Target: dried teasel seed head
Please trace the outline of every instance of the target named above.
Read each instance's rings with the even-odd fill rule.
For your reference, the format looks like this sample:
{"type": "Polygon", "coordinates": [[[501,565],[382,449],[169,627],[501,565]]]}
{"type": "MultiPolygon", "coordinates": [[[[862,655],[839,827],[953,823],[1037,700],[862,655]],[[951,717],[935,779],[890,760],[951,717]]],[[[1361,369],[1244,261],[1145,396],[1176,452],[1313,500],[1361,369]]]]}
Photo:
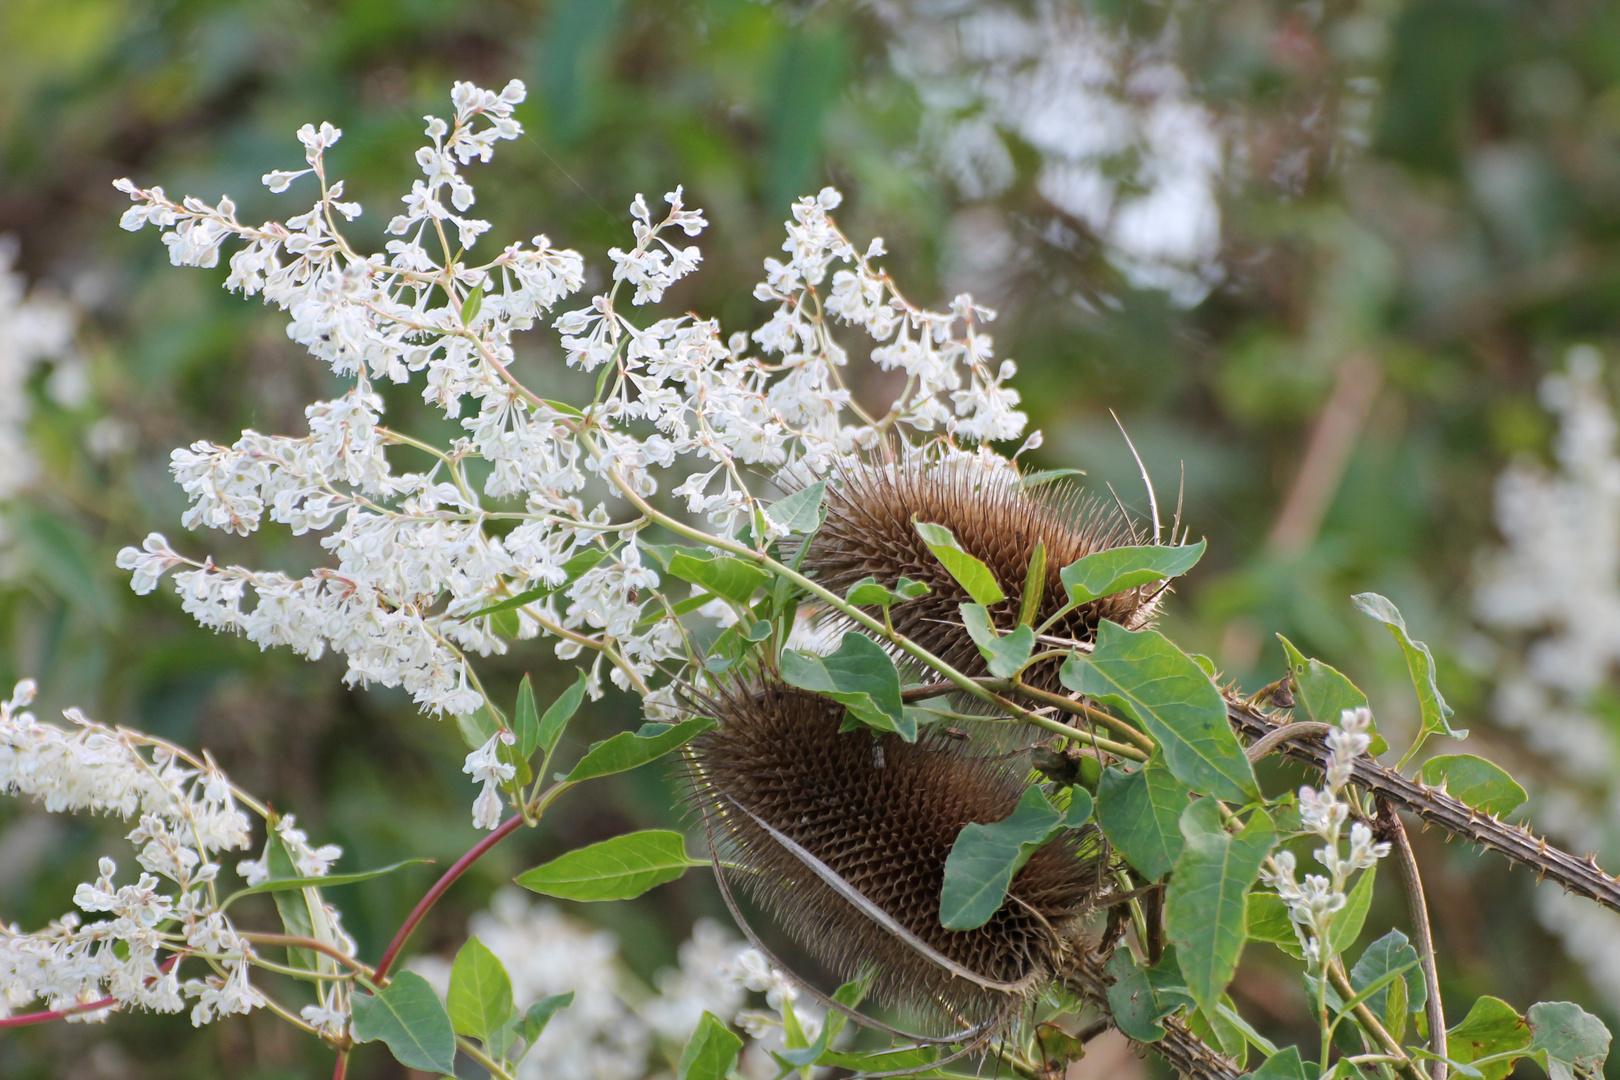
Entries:
{"type": "MultiPolygon", "coordinates": [[[[966,674],[985,675],[984,661],[961,624],[960,604],[972,600],[923,542],[914,522],[937,524],[949,528],[962,548],[990,568],[1007,599],[989,608],[994,623],[1004,634],[1018,624],[1029,567],[1038,545],[1045,545],[1044,589],[1034,609],[1037,627],[1068,603],[1059,573],[1064,567],[1095,552],[1144,542],[1120,511],[1067,485],[1049,485],[1031,492],[1018,488],[1018,476],[1009,468],[988,469],[975,458],[944,463],[870,464],[845,468],[826,492],[824,523],[812,538],[802,566],[825,586],[841,594],[869,575],[890,586],[903,576],[928,584],[930,594],[892,607],[894,628],[966,674]]],[[[1092,640],[1103,618],[1135,631],[1152,622],[1165,586],[1161,582],[1103,597],[1065,614],[1046,633],[1081,643],[1092,640]]],[[[1059,663],[1054,660],[1027,670],[1023,680],[1042,689],[1057,690],[1059,663]]]]}
{"type": "Polygon", "coordinates": [[[1015,1019],[1021,1006],[1060,973],[1085,916],[1102,888],[1103,844],[1095,829],[1070,832],[1038,849],[1014,878],[1007,899],[986,925],[967,931],[947,931],[940,923],[940,902],[945,862],[963,825],[1003,820],[1014,810],[1025,788],[1023,756],[985,757],[963,742],[925,733],[914,743],[864,730],[840,732],[844,707],[819,695],[769,680],[731,688],[707,703],[720,723],[689,745],[692,792],[718,856],[740,868],[732,878],[806,949],[846,981],[871,972],[873,998],[934,1022],[1002,1025],[1015,1019]],[[1015,992],[982,987],[926,958],[836,890],[758,822],[797,844],[934,951],[991,982],[1023,984],[1015,992]]]}

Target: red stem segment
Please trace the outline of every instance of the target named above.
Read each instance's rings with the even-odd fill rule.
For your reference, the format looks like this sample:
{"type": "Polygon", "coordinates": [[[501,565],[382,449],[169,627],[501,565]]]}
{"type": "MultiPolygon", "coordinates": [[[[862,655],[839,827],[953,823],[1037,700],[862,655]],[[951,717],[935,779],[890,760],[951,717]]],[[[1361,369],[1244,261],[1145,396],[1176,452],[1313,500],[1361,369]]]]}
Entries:
{"type": "Polygon", "coordinates": [[[445,891],[474,863],[502,840],[524,824],[522,814],[516,814],[508,819],[454,863],[416,905],[393,938],[376,968],[374,978],[379,985],[385,981],[388,971],[414,930],[445,891]]]}

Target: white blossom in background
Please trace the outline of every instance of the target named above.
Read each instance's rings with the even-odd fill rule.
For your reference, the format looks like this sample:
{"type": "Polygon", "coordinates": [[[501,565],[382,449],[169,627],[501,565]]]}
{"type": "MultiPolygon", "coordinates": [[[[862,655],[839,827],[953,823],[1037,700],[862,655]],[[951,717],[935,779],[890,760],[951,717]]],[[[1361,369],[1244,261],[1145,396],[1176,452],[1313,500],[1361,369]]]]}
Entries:
{"type": "MultiPolygon", "coordinates": [[[[498,891],[488,910],[472,916],[468,928],[504,965],[512,981],[514,1006],[520,1012],[546,996],[574,991],[574,1002],[556,1013],[514,1074],[520,1080],[633,1080],[667,1073],[706,1010],[729,1024],[735,1020],[764,1041],[750,1044],[743,1057],[751,1075],[774,1077],[779,1070],[764,1048],[781,1048],[781,1008],[791,1007],[798,994],[786,978],[710,919],[700,919],[678,951],[678,967],[659,970],[649,991],[624,965],[614,933],[586,926],[545,903],[533,903],[518,889],[498,891]],[[768,1012],[741,1010],[751,989],[767,993],[768,1012]]],[[[410,962],[444,997],[449,984],[451,961],[430,955],[410,962]]],[[[797,1006],[796,1015],[811,1037],[820,1030],[820,1013],[797,1006]]]]}
{"type": "MultiPolygon", "coordinates": [[[[1563,373],[1547,377],[1542,386],[1542,403],[1560,419],[1553,446],[1556,470],[1530,460],[1514,463],[1497,479],[1495,517],[1505,545],[1482,556],[1474,600],[1480,622],[1519,643],[1491,667],[1500,672],[1491,709],[1496,722],[1521,734],[1528,746],[1543,756],[1560,778],[1537,792],[1538,819],[1571,847],[1602,853],[1608,860],[1620,854],[1620,785],[1614,781],[1620,760],[1610,722],[1597,715],[1595,697],[1610,690],[1620,657],[1620,463],[1616,418],[1605,387],[1603,359],[1595,348],[1571,348],[1563,373]]],[[[1586,906],[1553,888],[1537,890],[1537,911],[1545,927],[1560,935],[1612,1006],[1619,1009],[1620,914],[1586,906]]]]}
{"type": "MultiPolygon", "coordinates": [[[[312,182],[320,191],[311,210],[255,227],[240,222],[228,197],[213,205],[118,181],[131,200],[124,228],[158,227],[175,265],[213,267],[232,243],[226,287],[287,311],[289,335],[352,384],[342,396],[307,406],[307,435],[244,433],[230,447],[200,441],[172,453],[171,470],[191,503],[182,523],[248,535],[268,521],[318,536],[333,562],[299,578],[181,555],[161,533],[118,554],[136,592],[149,592],[168,574],[185,609],[204,625],[317,658],[331,648],[348,660],[347,682],[404,687],[424,711],[467,716],[485,703],[467,656],[503,653],[513,641],[547,635],[564,660],[591,652],[589,692],[600,695],[602,673],[645,697],[667,687],[667,670],[693,660],[656,558],[642,549],[637,501],[665,491],[728,539],[748,522],[778,533],[749,485],[791,490],[888,442],[902,454],[1006,463],[984,444],[1024,435],[1012,361],[994,361],[988,311],[963,294],[939,312],[911,305],[881,268],[882,240],[857,249],[829,217],[842,199],[831,187],[794,204],[781,259],[770,258],[754,295],[771,309],[761,327],[724,336],[714,320],[644,311],[702,262],[695,238],[708,224],[675,187],[659,214],[639,194],[631,204],[630,248],[612,248],[608,290],[567,308],[585,280],[583,257],[538,235],[475,265],[462,257],[491,227],[467,215],[477,199],[462,170],[522,131],[512,113],[526,92],[516,80],[497,93],[458,82],[450,120],[428,116],[416,179],[382,253],[362,257],[338,231],[362,212],[328,173],[327,155],[343,134],[328,123],[299,129],[306,167],[263,177],[274,193],[312,182]],[[599,377],[595,399],[570,405],[540,398],[514,376],[515,336],[546,321],[558,335],[566,363],[599,377]],[[411,383],[465,433],[440,447],[386,427],[376,383],[411,383]],[[866,409],[845,387],[848,356],[834,324],[855,326],[871,339],[871,362],[905,374],[905,388],[885,413],[866,409]],[[489,465],[481,491],[473,489],[467,465],[478,458],[489,465]],[[498,618],[484,609],[520,594],[528,601],[498,618]]],[[[499,822],[498,772],[489,746],[467,768],[484,787],[473,813],[482,828],[499,822]]]]}
{"type": "Polygon", "coordinates": [[[1371,713],[1366,707],[1343,710],[1339,725],[1325,738],[1330,751],[1323,788],[1301,787],[1298,794],[1302,828],[1325,842],[1312,854],[1328,874],[1307,874],[1302,882],[1296,879],[1297,862],[1292,851],[1277,851],[1261,874],[1262,881],[1276,892],[1289,907],[1290,918],[1309,966],[1317,971],[1332,958],[1324,953],[1333,917],[1346,906],[1348,882],[1354,874],[1370,869],[1392,850],[1389,842],[1375,842],[1368,826],[1359,821],[1350,825],[1347,849],[1343,834],[1351,806],[1338,795],[1349,781],[1353,764],[1370,746],[1371,713]]]}
{"type": "MultiPolygon", "coordinates": [[[[28,439],[27,425],[33,410],[28,385],[41,365],[55,360],[53,376],[47,383],[47,391],[71,404],[82,398],[83,369],[72,349],[78,321],[76,311],[65,299],[28,288],[25,277],[14,268],[19,249],[13,237],[0,237],[0,503],[18,497],[37,477],[38,463],[28,439]]],[[[7,540],[4,518],[0,516],[0,544],[7,540]]]]}
{"type": "MultiPolygon", "coordinates": [[[[96,880],[79,884],[73,898],[77,908],[38,932],[0,924],[0,1018],[30,1007],[71,1011],[102,1002],[104,1007],[69,1013],[69,1021],[98,1021],[122,1007],[176,1013],[192,1000],[191,1019],[195,1025],[264,1007],[267,1001],[248,976],[257,954],[220,907],[222,854],[251,845],[250,820],[237,803],[245,798],[210,760],[196,758],[163,741],[89,721],[75,710],[66,711],[67,727],[43,723],[26,710],[36,690],[25,680],[0,707],[0,791],[31,798],[52,813],[87,811],[136,821],[128,836],[141,872],[132,882],[112,858],[100,858],[96,880]]],[[[288,816],[280,821],[276,832],[291,863],[302,876],[324,876],[338,848],[311,848],[288,816]]],[[[329,908],[315,931],[336,948],[355,951],[329,908]]],[[[346,992],[320,988],[321,1006],[346,1012],[346,992]]],[[[238,868],[251,885],[265,876],[262,861],[238,868]]]]}
{"type": "Polygon", "coordinates": [[[1084,224],[1102,243],[1108,257],[1136,287],[1165,290],[1178,304],[1195,305],[1221,278],[1219,192],[1225,149],[1213,116],[1192,97],[1186,77],[1173,58],[1173,38],[1143,44],[1073,0],[965,4],[955,0],[889,0],[873,5],[894,31],[889,55],[896,70],[916,87],[925,109],[925,145],[967,200],[990,200],[1011,186],[1017,175],[1006,141],[1011,136],[1040,153],[1037,189],[1054,207],[1084,224]]]}

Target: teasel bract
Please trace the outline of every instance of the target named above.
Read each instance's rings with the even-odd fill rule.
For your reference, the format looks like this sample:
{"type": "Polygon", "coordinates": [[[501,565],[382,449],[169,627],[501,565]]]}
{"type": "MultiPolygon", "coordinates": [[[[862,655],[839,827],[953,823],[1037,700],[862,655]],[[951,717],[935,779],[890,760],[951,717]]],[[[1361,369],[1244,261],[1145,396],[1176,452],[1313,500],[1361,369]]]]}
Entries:
{"type": "Polygon", "coordinates": [[[1013,879],[1006,900],[985,925],[953,932],[941,926],[940,902],[945,863],[963,825],[1000,821],[1012,813],[1027,785],[1027,758],[986,754],[969,742],[925,729],[915,743],[862,728],[843,732],[844,706],[764,674],[717,691],[705,703],[719,724],[693,742],[688,752],[693,799],[706,824],[717,860],[734,868],[733,879],[801,945],[844,979],[870,978],[872,998],[950,1029],[1004,1032],[1030,1001],[1062,974],[1104,884],[1105,848],[1095,829],[1072,830],[1038,848],[1013,879]],[[888,916],[902,932],[874,917],[874,910],[888,916]]]}
{"type": "MultiPolygon", "coordinates": [[[[988,607],[992,622],[1004,633],[1018,624],[1032,560],[1040,547],[1044,563],[1032,622],[1040,627],[1069,603],[1059,572],[1075,561],[1100,551],[1145,542],[1123,511],[1062,482],[1026,490],[1013,467],[985,465],[980,458],[964,455],[944,461],[873,462],[843,466],[827,484],[824,521],[808,542],[801,566],[821,584],[840,595],[868,576],[892,587],[902,576],[928,585],[927,595],[893,605],[890,614],[894,629],[963,673],[984,676],[985,662],[963,627],[959,605],[972,600],[966,589],[947,571],[917,531],[917,522],[950,528],[961,548],[988,566],[1007,599],[988,607]]],[[[1097,599],[1060,615],[1044,633],[1053,641],[1089,643],[1100,621],[1107,619],[1134,631],[1152,623],[1167,585],[1158,581],[1097,599]]],[[[1034,663],[1021,678],[1043,690],[1057,691],[1059,658],[1034,663]]]]}

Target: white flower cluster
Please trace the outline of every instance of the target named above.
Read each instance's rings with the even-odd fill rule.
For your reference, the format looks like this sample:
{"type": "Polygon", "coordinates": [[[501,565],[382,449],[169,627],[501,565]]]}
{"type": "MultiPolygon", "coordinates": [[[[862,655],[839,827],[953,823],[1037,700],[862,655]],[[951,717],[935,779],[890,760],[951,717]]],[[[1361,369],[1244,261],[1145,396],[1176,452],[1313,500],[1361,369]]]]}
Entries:
{"type": "MultiPolygon", "coordinates": [[[[522,892],[509,888],[496,894],[489,909],[469,920],[469,929],[502,963],[512,980],[514,1005],[521,1011],[545,996],[574,991],[574,1003],[556,1013],[514,1075],[522,1080],[636,1080],[663,1072],[655,1046],[673,1061],[706,1011],[730,1023],[746,1000],[746,979],[735,974],[743,946],[712,920],[699,920],[678,952],[679,967],[658,971],[652,991],[640,984],[619,959],[617,938],[609,931],[591,929],[565,916],[548,904],[531,904],[522,892]]],[[[422,957],[410,962],[443,996],[448,986],[451,964],[442,958],[422,957]]]]}
{"type": "MultiPolygon", "coordinates": [[[[307,407],[309,434],[297,438],[247,431],[230,447],[201,442],[173,452],[171,469],[191,502],[183,523],[248,534],[268,520],[320,538],[337,561],[300,578],[183,557],[158,533],[118,555],[142,594],[170,572],[184,608],[205,625],[317,658],[330,648],[348,658],[348,682],[404,686],[424,710],[465,716],[484,703],[466,655],[504,652],[511,640],[550,635],[563,659],[592,649],[591,694],[598,695],[604,659],[616,684],[649,694],[663,660],[690,660],[683,631],[639,542],[647,517],[636,508],[671,473],[671,493],[729,537],[744,521],[774,531],[745,482],[745,468],[789,488],[885,443],[906,454],[961,455],[960,443],[1017,438],[1024,428],[1010,362],[994,363],[983,325],[994,314],[961,295],[942,313],[911,305],[877,264],[881,240],[860,253],[827,215],[841,200],[832,188],[795,204],[782,260],[771,259],[755,295],[776,309],[751,338],[765,355],[749,357],[750,334],[722,339],[718,323],[686,315],[649,320],[620,310],[654,303],[701,262],[698,248],[671,239],[697,236],[707,224],[675,188],[660,219],[638,195],[631,207],[632,248],[611,250],[611,285],[582,306],[550,314],[585,282],[583,258],[538,236],[476,266],[462,256],[490,226],[465,216],[476,196],[459,169],[521,131],[512,113],[525,91],[516,80],[498,94],[457,83],[452,120],[428,117],[417,179],[382,254],[358,255],[337,227],[361,212],[328,175],[326,155],[342,134],[330,125],[300,129],[307,169],[267,173],[265,183],[277,193],[307,175],[320,185],[310,211],[253,228],[240,222],[228,198],[215,206],[118,181],[134,203],[122,220],[129,230],[156,224],[177,265],[214,266],[227,239],[237,243],[226,288],[262,297],[289,313],[288,335],[354,383],[345,395],[307,407]],[[550,317],[568,364],[599,375],[595,398],[578,406],[542,399],[516,379],[514,335],[550,317]],[[438,447],[385,427],[375,381],[409,382],[420,376],[423,398],[460,423],[466,434],[438,447]],[[833,320],[859,325],[874,341],[873,362],[906,378],[888,412],[866,411],[842,377],[848,353],[833,337],[833,320]],[[484,609],[520,594],[528,602],[497,617],[484,609]],[[423,471],[397,471],[393,457],[415,456],[423,471]],[[470,479],[475,464],[486,475],[479,492],[470,479]]],[[[485,796],[477,816],[486,823],[499,808],[485,796]]]]}
{"type": "Polygon", "coordinates": [[[1374,842],[1370,828],[1360,820],[1351,824],[1347,852],[1343,847],[1343,830],[1351,809],[1338,795],[1349,781],[1354,761],[1369,749],[1371,712],[1364,707],[1342,711],[1340,725],[1326,737],[1330,752],[1323,789],[1302,786],[1298,794],[1302,828],[1325,841],[1313,856],[1329,872],[1325,875],[1307,874],[1302,882],[1296,881],[1296,861],[1292,851],[1278,851],[1261,877],[1288,905],[1295,931],[1311,968],[1319,968],[1332,958],[1323,954],[1331,922],[1347,902],[1346,889],[1352,874],[1371,868],[1392,849],[1388,842],[1374,842]]]}
{"type": "MultiPolygon", "coordinates": [[[[1620,664],[1620,431],[1605,385],[1603,357],[1589,345],[1569,351],[1564,373],[1548,376],[1541,385],[1542,401],[1560,420],[1553,446],[1556,471],[1532,460],[1516,461],[1501,474],[1496,485],[1495,519],[1506,545],[1482,557],[1474,605],[1482,623],[1521,642],[1499,660],[1485,657],[1480,666],[1499,673],[1492,705],[1494,720],[1521,734],[1530,748],[1541,754],[1561,778],[1537,792],[1538,820],[1572,847],[1597,852],[1607,861],[1620,854],[1620,786],[1614,782],[1620,751],[1599,703],[1620,664]]],[[[1546,887],[1536,893],[1540,921],[1563,938],[1571,956],[1581,961],[1613,1007],[1620,1007],[1620,976],[1612,958],[1620,956],[1620,917],[1546,887]]]]}
{"type": "Polygon", "coordinates": [[[72,729],[39,722],[26,708],[35,693],[33,682],[24,681],[0,708],[0,790],[31,797],[52,812],[91,811],[138,821],[128,836],[143,872],[134,883],[117,884],[115,860],[101,858],[97,879],[78,885],[73,899],[82,912],[108,916],[90,922],[71,912],[40,931],[27,934],[15,926],[0,926],[0,1017],[39,1000],[49,1009],[70,1011],[69,1020],[101,1020],[114,1008],[135,1007],[165,1012],[180,1011],[185,998],[196,999],[191,1016],[195,1024],[261,1007],[266,1001],[247,979],[254,952],[218,905],[219,854],[251,844],[249,821],[237,804],[240,795],[211,760],[196,760],[162,741],[93,723],[72,709],[65,714],[72,729]],[[176,967],[182,956],[201,958],[214,973],[182,982],[176,967]]]}
{"type": "Polygon", "coordinates": [[[736,1021],[752,1038],[764,1046],[779,1049],[784,1046],[784,1031],[789,1013],[807,1040],[814,1041],[820,1034],[826,1018],[821,1009],[798,1004],[799,990],[784,972],[772,966],[758,950],[750,948],[739,952],[733,960],[722,968],[723,974],[737,985],[750,991],[764,993],[766,1000],[767,1010],[744,1010],[736,1014],[736,1021]]]}

